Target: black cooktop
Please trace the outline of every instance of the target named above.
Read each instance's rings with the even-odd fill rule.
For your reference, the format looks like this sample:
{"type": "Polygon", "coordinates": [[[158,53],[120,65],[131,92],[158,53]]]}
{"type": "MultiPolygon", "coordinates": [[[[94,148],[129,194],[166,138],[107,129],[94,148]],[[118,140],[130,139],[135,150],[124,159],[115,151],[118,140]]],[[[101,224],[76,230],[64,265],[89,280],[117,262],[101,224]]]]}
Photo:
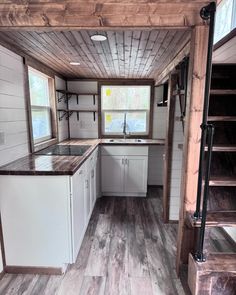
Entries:
{"type": "Polygon", "coordinates": [[[81,156],[92,146],[90,145],[54,145],[47,148],[35,153],[35,154],[40,155],[53,155],[70,156],[81,156]]]}

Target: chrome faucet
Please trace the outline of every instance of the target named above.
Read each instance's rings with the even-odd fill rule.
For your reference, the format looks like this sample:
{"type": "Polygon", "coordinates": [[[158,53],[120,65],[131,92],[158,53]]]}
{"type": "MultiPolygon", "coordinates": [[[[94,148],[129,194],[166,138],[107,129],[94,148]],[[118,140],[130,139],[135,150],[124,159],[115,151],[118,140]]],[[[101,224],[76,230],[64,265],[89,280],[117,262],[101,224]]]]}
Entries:
{"type": "Polygon", "coordinates": [[[124,115],[123,129],[124,140],[125,138],[126,140],[127,133],[127,129],[126,131],[127,127],[126,116],[126,112],[124,115]]]}

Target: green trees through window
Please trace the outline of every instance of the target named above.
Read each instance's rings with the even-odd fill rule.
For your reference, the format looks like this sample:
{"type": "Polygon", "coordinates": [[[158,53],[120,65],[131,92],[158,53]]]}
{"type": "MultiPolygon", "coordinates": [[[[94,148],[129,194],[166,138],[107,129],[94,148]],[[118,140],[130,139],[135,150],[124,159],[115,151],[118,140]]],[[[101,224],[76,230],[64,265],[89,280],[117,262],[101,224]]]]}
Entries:
{"type": "Polygon", "coordinates": [[[33,135],[34,143],[38,143],[51,138],[52,137],[51,120],[51,112],[49,94],[49,78],[45,75],[33,69],[29,68],[29,85],[30,93],[31,111],[32,123],[33,135]]]}
{"type": "Polygon", "coordinates": [[[111,85],[113,86],[101,85],[101,99],[102,121],[102,131],[104,135],[119,135],[123,134],[124,124],[126,124],[126,133],[132,135],[147,135],[149,131],[149,122],[150,104],[151,86],[147,85],[111,85]]]}

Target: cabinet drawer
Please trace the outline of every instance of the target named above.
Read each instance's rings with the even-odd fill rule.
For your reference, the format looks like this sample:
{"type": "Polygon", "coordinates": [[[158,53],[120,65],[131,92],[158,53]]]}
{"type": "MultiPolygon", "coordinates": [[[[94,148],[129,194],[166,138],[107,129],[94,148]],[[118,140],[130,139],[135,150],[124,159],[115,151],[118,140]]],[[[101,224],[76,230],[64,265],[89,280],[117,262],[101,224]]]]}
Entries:
{"type": "Polygon", "coordinates": [[[118,145],[120,146],[102,146],[101,149],[101,154],[106,156],[111,155],[141,155],[148,156],[148,146],[124,146],[118,145]]]}

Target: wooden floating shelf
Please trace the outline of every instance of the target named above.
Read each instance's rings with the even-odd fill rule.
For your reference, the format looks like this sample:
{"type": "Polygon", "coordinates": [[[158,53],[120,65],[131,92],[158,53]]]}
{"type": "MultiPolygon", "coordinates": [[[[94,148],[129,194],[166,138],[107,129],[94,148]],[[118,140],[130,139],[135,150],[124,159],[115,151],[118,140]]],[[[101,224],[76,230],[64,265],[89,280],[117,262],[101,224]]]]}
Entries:
{"type": "Polygon", "coordinates": [[[91,96],[98,95],[98,93],[80,93],[76,94],[80,96],[81,95],[87,96],[91,96]]]}
{"type": "Polygon", "coordinates": [[[58,109],[57,111],[72,112],[98,112],[97,110],[93,110],[81,109],[82,110],[75,109],[77,110],[73,109],[66,110],[64,109],[58,109]]]}
{"type": "MultiPolygon", "coordinates": [[[[236,211],[208,211],[207,213],[206,222],[206,226],[209,227],[223,227],[225,226],[236,227],[236,211]]],[[[195,219],[192,214],[188,214],[187,221],[190,226],[191,224],[191,227],[200,227],[201,225],[201,219],[195,219]]]]}
{"type": "Polygon", "coordinates": [[[214,121],[223,121],[221,122],[230,121],[236,121],[236,116],[209,116],[208,119],[209,122],[214,121]]]}
{"type": "Polygon", "coordinates": [[[77,96],[82,95],[88,96],[89,95],[93,96],[94,95],[98,95],[98,93],[79,93],[73,92],[66,90],[55,90],[58,92],[63,94],[74,95],[79,95],[77,96]]]}
{"type": "MultiPolygon", "coordinates": [[[[214,145],[212,149],[213,152],[236,152],[236,145],[228,145],[220,144],[218,145],[214,145]]],[[[205,147],[205,151],[209,150],[207,149],[209,148],[205,147]]]]}
{"type": "Polygon", "coordinates": [[[215,95],[236,95],[236,89],[211,89],[210,92],[210,94],[215,95]]]}
{"type": "Polygon", "coordinates": [[[55,90],[58,92],[63,94],[74,95],[78,95],[78,93],[72,92],[65,90],[55,90]]]}
{"type": "Polygon", "coordinates": [[[236,186],[236,178],[235,176],[233,177],[212,177],[209,182],[209,185],[212,186],[236,186]]]}

